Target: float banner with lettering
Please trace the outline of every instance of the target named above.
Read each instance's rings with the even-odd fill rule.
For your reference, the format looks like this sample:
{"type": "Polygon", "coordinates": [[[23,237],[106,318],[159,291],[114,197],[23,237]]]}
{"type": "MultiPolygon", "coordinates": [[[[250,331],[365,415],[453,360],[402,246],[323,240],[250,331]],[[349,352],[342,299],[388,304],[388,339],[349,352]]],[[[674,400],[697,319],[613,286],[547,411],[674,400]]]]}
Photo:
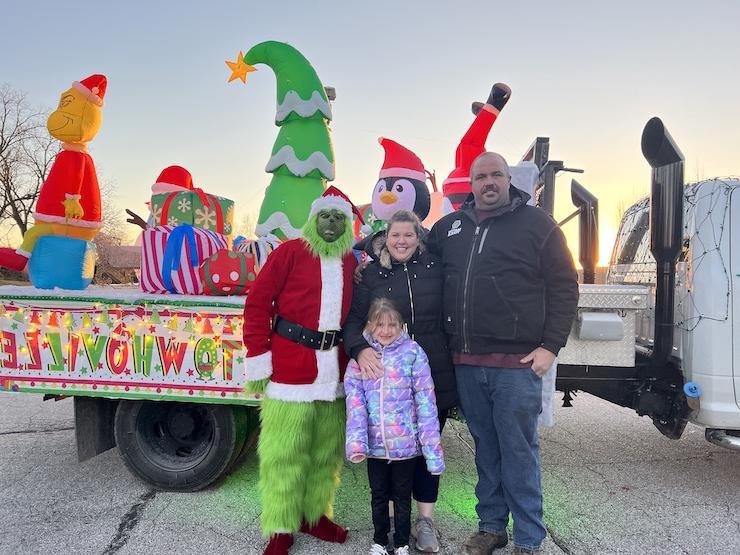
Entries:
{"type": "Polygon", "coordinates": [[[243,393],[245,351],[242,340],[242,313],[237,309],[221,309],[217,312],[194,311],[185,307],[97,305],[90,307],[69,306],[65,307],[22,306],[7,302],[0,306],[0,390],[75,395],[89,395],[120,398],[167,399],[248,404],[256,404],[258,397],[243,393]]]}

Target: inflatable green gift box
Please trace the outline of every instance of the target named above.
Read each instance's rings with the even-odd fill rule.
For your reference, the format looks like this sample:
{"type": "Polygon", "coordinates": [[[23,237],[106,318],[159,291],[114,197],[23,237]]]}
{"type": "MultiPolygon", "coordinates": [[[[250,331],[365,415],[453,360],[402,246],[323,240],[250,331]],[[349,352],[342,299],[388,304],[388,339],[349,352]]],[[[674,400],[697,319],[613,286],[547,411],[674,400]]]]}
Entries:
{"type": "Polygon", "coordinates": [[[187,223],[197,227],[230,236],[233,230],[234,202],[226,198],[206,193],[198,189],[189,191],[152,194],[150,207],[154,225],[178,225],[187,223]]]}

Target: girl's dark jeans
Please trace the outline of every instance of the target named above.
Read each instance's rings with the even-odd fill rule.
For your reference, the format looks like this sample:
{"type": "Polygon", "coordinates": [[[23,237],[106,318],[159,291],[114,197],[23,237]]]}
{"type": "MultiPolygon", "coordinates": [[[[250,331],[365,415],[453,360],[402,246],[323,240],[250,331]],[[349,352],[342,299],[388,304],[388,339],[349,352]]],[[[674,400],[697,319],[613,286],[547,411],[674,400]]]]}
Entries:
{"type": "Polygon", "coordinates": [[[416,458],[404,460],[392,461],[369,458],[367,462],[368,476],[371,492],[371,504],[374,533],[373,542],[387,548],[388,535],[390,531],[389,501],[393,501],[394,507],[394,546],[401,547],[409,544],[411,517],[411,494],[416,464],[416,458]]]}

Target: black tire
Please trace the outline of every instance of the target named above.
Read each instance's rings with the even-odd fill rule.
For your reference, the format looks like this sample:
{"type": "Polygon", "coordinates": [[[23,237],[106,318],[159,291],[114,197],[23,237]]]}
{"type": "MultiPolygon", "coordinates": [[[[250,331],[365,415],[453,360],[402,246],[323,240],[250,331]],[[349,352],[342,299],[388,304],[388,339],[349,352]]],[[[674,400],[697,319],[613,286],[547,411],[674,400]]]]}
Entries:
{"type": "Polygon", "coordinates": [[[226,472],[229,472],[239,467],[249,456],[254,450],[257,444],[259,436],[259,410],[255,407],[244,407],[244,442],[240,450],[233,459],[226,472]]]}
{"type": "Polygon", "coordinates": [[[233,406],[232,409],[235,421],[235,436],[234,449],[226,468],[225,472],[229,472],[235,465],[242,452],[247,441],[248,432],[247,425],[247,413],[245,407],[233,406]]]}
{"type": "Polygon", "coordinates": [[[197,491],[214,482],[240,454],[245,441],[245,410],[241,407],[190,403],[122,400],[117,407],[114,426],[115,436],[121,457],[130,471],[144,481],[161,490],[176,491],[197,491]]]}

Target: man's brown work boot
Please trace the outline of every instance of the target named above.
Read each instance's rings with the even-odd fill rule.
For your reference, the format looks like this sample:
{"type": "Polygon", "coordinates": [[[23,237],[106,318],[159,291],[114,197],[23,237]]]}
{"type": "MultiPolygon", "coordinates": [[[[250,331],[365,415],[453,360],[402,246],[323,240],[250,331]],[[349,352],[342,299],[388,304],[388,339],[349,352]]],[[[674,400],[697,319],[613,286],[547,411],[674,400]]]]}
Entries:
{"type": "Polygon", "coordinates": [[[462,553],[466,555],[490,555],[496,549],[506,546],[508,542],[508,536],[505,531],[500,534],[480,531],[469,537],[463,544],[462,553]]]}

